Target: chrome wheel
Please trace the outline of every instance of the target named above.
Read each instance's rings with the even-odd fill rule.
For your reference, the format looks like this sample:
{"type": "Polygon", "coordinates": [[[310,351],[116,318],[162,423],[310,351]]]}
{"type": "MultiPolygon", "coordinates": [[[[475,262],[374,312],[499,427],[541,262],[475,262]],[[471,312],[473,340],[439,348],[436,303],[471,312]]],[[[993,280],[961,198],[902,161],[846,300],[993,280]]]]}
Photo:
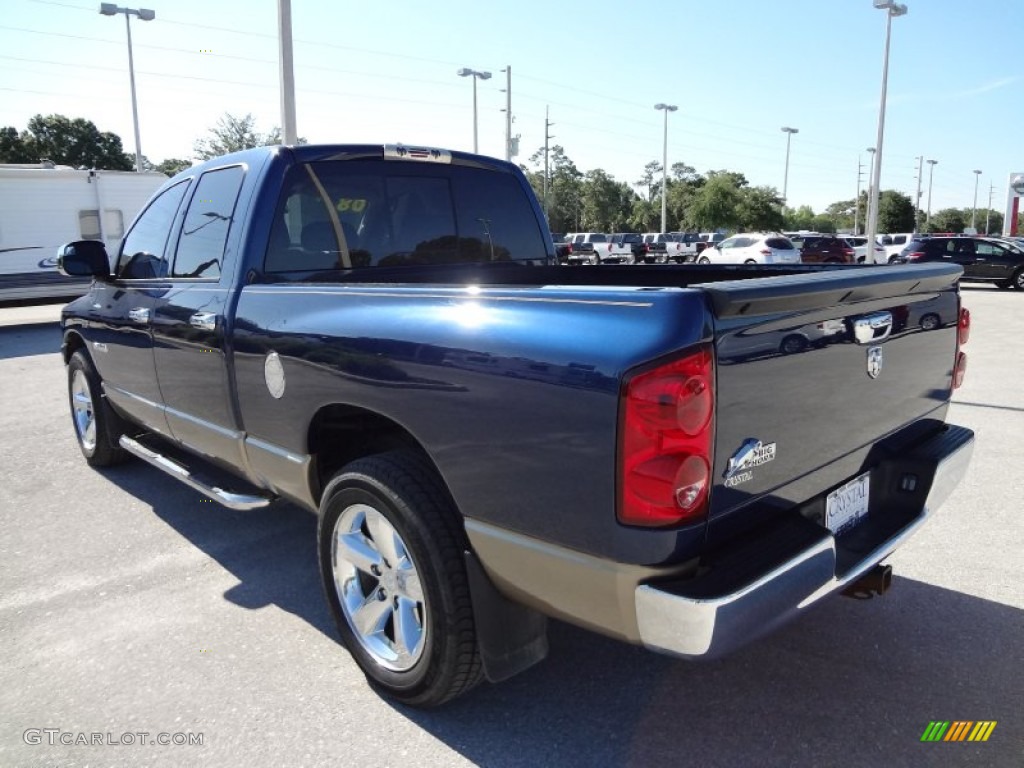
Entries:
{"type": "Polygon", "coordinates": [[[1013,287],[1017,290],[1024,290],[1024,270],[1020,270],[1014,275],[1012,279],[1013,287]]]}
{"type": "Polygon", "coordinates": [[[354,504],[344,509],[336,522],[332,538],[332,567],[334,584],[344,617],[363,650],[380,666],[395,672],[408,671],[420,660],[426,645],[428,629],[426,606],[417,568],[401,536],[383,514],[367,504],[354,504]]]}
{"type": "Polygon", "coordinates": [[[933,330],[940,325],[940,320],[939,316],[933,313],[928,313],[921,318],[920,322],[920,326],[923,330],[928,331],[933,330]]]}
{"type": "Polygon", "coordinates": [[[96,422],[94,405],[91,389],[84,370],[79,369],[74,371],[71,387],[72,414],[78,438],[84,450],[91,452],[96,448],[96,422]]]}
{"type": "Polygon", "coordinates": [[[703,264],[710,264],[711,262],[709,258],[703,256],[698,259],[698,263],[703,264]]]}

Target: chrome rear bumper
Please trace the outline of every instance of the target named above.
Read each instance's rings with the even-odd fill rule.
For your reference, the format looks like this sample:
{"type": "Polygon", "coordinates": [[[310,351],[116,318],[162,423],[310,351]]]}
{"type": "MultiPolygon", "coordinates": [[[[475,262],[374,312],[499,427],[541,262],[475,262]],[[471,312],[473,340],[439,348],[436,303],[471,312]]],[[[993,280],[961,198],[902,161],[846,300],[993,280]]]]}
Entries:
{"type": "Polygon", "coordinates": [[[837,574],[839,558],[836,539],[823,528],[819,539],[784,561],[758,575],[743,586],[721,594],[672,586],[641,584],[635,590],[636,617],[642,644],[649,649],[682,657],[711,658],[723,655],[789,621],[818,600],[850,584],[890,554],[914,533],[948,497],[964,477],[973,451],[974,437],[970,430],[952,426],[930,447],[937,460],[929,491],[920,512],[908,525],[876,546],[853,566],[837,574]],[[687,596],[687,591],[700,593],[701,597],[687,596]]]}

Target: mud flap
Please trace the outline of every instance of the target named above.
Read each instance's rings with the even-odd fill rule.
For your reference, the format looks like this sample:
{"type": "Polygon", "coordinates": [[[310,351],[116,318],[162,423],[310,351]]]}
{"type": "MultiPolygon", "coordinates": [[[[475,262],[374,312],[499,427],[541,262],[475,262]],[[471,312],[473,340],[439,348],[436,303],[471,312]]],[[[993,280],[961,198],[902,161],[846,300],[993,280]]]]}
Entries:
{"type": "Polygon", "coordinates": [[[465,557],[477,634],[477,638],[485,675],[488,681],[496,683],[509,679],[546,658],[548,652],[547,623],[546,616],[510,600],[499,593],[474,554],[467,550],[465,557]]]}

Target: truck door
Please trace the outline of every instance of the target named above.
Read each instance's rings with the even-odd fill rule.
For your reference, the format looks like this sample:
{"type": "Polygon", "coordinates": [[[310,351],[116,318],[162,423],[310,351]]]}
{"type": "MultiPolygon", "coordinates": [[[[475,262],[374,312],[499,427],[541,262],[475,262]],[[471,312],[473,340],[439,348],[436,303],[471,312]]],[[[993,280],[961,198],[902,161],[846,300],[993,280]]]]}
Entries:
{"type": "Polygon", "coordinates": [[[236,206],[245,176],[245,166],[235,165],[203,172],[187,205],[179,237],[169,251],[168,290],[153,300],[153,333],[155,364],[171,433],[179,441],[204,454],[243,466],[241,451],[242,434],[233,407],[227,366],[225,316],[233,283],[240,233],[232,223],[242,217],[236,206]]]}
{"type": "Polygon", "coordinates": [[[168,427],[163,415],[162,400],[155,369],[152,340],[153,307],[167,288],[164,278],[168,241],[178,218],[181,202],[189,186],[188,179],[166,190],[153,200],[136,221],[124,239],[116,262],[113,281],[97,283],[90,312],[91,331],[89,352],[104,382],[104,392],[113,403],[147,427],[166,434],[168,427]]]}

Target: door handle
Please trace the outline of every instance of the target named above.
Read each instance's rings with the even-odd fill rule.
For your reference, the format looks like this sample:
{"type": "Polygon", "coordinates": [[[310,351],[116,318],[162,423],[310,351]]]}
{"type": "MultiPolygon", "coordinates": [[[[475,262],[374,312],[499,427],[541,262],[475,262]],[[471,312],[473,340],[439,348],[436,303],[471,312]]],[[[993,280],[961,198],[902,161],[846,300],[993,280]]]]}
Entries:
{"type": "Polygon", "coordinates": [[[216,329],[217,314],[212,312],[198,312],[189,317],[189,322],[192,327],[199,329],[212,331],[216,329]]]}
{"type": "Polygon", "coordinates": [[[133,322],[140,324],[145,324],[149,322],[150,318],[150,310],[147,308],[134,308],[128,311],[128,318],[133,322]]]}

